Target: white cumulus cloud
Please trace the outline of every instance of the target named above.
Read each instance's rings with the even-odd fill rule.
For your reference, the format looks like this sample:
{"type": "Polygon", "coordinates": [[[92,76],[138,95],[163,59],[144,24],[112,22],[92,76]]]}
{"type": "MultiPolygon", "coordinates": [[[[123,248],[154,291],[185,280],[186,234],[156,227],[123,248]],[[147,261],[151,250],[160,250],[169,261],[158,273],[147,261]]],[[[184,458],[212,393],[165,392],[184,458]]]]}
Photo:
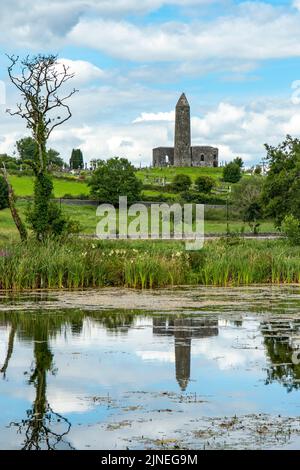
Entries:
{"type": "Polygon", "coordinates": [[[157,121],[164,122],[162,121],[173,122],[175,119],[175,111],[171,111],[169,112],[149,113],[144,112],[132,122],[134,123],[147,122],[153,122],[157,121]]]}
{"type": "Polygon", "coordinates": [[[74,82],[80,83],[84,83],[92,81],[98,79],[103,79],[105,76],[105,72],[98,67],[87,61],[81,60],[72,60],[64,58],[59,58],[59,69],[63,65],[69,68],[68,72],[74,74],[74,82]]]}
{"type": "Polygon", "coordinates": [[[140,26],[126,21],[106,20],[102,18],[82,18],[73,28],[68,36],[68,40],[74,43],[98,49],[119,58],[140,62],[155,61],[205,60],[213,58],[224,59],[262,60],[274,58],[299,57],[300,53],[300,32],[299,28],[300,14],[295,11],[288,11],[263,3],[247,2],[236,7],[234,13],[216,17],[208,21],[195,21],[190,23],[176,22],[168,22],[160,25],[152,24],[140,26]]]}

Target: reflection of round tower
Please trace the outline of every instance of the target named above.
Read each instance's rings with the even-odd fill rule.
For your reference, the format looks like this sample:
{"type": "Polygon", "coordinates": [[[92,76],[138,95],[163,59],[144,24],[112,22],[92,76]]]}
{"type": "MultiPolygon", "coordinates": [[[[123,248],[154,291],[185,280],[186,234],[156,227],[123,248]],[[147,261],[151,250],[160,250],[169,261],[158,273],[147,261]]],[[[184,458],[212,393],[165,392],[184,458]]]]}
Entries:
{"type": "Polygon", "coordinates": [[[175,127],[175,138],[174,161],[174,167],[180,167],[191,166],[191,138],[190,115],[190,107],[184,92],[179,99],[176,106],[175,127]]]}
{"type": "Polygon", "coordinates": [[[175,351],[176,377],[178,383],[182,391],[185,391],[188,385],[190,379],[191,363],[191,338],[192,334],[191,323],[192,323],[190,319],[177,319],[174,321],[175,351]]]}

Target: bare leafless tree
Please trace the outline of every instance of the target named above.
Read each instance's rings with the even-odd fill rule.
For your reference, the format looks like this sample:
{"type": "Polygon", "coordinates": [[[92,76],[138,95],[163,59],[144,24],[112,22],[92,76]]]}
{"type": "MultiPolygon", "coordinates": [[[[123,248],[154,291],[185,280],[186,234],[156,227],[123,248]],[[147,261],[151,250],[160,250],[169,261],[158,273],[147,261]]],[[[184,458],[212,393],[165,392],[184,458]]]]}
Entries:
{"type": "Polygon", "coordinates": [[[27,162],[32,168],[35,174],[34,206],[28,217],[28,222],[39,240],[44,240],[47,235],[51,233],[53,227],[63,227],[63,224],[55,224],[55,220],[61,219],[61,212],[56,208],[56,215],[53,219],[53,204],[51,205],[51,199],[53,192],[53,184],[48,172],[47,151],[46,147],[47,141],[53,130],[70,119],[72,115],[69,105],[67,101],[77,90],[66,91],[66,85],[74,76],[66,65],[59,62],[56,55],[38,55],[32,58],[28,56],[21,61],[18,56],[8,56],[10,63],[8,70],[10,80],[20,92],[22,99],[17,105],[15,110],[7,109],[8,113],[13,116],[19,116],[26,121],[27,127],[31,132],[36,144],[37,150],[33,160],[27,162]]]}
{"type": "Polygon", "coordinates": [[[17,109],[14,111],[7,109],[8,113],[13,116],[17,115],[26,120],[27,126],[31,131],[34,138],[38,146],[38,159],[35,163],[35,172],[44,171],[46,166],[46,143],[50,135],[55,128],[61,125],[71,118],[72,114],[67,101],[72,95],[78,91],[74,88],[63,96],[59,96],[58,93],[61,89],[74,75],[65,64],[59,62],[56,55],[39,55],[32,58],[28,56],[23,60],[19,60],[19,56],[8,56],[11,63],[7,70],[11,81],[16,87],[20,91],[23,101],[17,104],[17,109]],[[15,69],[20,66],[19,74],[15,69]]]}

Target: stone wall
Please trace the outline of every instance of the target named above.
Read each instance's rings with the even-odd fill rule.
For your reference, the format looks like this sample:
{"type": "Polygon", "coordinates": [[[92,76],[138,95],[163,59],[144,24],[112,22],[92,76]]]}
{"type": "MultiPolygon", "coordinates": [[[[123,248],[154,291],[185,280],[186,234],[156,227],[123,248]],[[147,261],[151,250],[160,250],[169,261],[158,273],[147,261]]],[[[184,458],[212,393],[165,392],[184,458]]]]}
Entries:
{"type": "Polygon", "coordinates": [[[213,147],[209,146],[194,146],[192,147],[191,148],[191,153],[192,157],[191,162],[191,166],[217,167],[218,165],[218,148],[213,147]]]}
{"type": "Polygon", "coordinates": [[[153,150],[153,166],[156,167],[174,166],[174,148],[172,147],[159,147],[154,149],[153,150]]]}

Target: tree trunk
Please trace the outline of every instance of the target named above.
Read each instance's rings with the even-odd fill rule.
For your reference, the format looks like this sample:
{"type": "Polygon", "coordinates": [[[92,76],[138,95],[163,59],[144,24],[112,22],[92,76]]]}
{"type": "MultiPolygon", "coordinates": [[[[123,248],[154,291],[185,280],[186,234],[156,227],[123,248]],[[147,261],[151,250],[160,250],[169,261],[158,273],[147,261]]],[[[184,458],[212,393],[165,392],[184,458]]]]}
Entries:
{"type": "Polygon", "coordinates": [[[20,236],[22,242],[27,240],[27,231],[25,226],[20,217],[18,212],[16,208],[15,201],[14,193],[12,187],[9,182],[7,173],[4,163],[3,166],[2,173],[6,182],[8,189],[8,197],[9,205],[12,217],[17,228],[19,232],[20,236]]]}

